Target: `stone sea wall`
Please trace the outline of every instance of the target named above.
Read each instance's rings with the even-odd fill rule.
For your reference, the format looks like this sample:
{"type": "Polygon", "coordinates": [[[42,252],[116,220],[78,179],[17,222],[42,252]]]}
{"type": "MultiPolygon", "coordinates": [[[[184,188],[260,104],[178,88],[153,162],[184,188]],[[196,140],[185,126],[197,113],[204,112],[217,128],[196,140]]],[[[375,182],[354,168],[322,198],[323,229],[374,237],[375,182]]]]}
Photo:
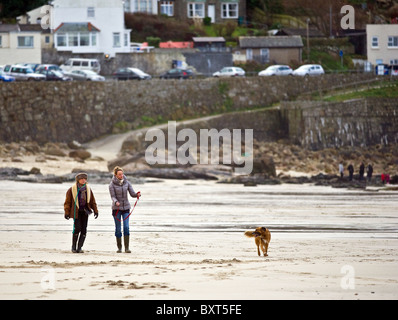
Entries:
{"type": "MultiPolygon", "coordinates": [[[[132,128],[148,124],[206,116],[211,114],[244,110],[264,107],[302,95],[326,90],[332,87],[347,87],[375,79],[373,75],[360,74],[356,75],[330,75],[306,78],[287,77],[227,79],[161,80],[117,82],[111,81],[101,83],[95,82],[0,83],[0,141],[7,142],[17,141],[58,142],[69,142],[75,140],[83,143],[110,133],[117,124],[129,123],[132,128]]],[[[220,124],[225,128],[253,128],[257,140],[273,141],[290,137],[299,143],[313,148],[314,136],[320,135],[316,129],[322,127],[322,121],[330,121],[317,116],[314,112],[323,108],[292,107],[289,112],[274,110],[225,116],[220,124]]],[[[380,109],[378,104],[366,115],[376,114],[372,128],[379,128],[379,122],[392,118],[396,119],[394,102],[386,109],[380,109]]],[[[327,137],[326,128],[322,132],[322,141],[341,135],[346,135],[344,120],[339,131],[339,126],[327,137]]],[[[327,114],[331,121],[339,122],[331,118],[357,117],[354,113],[334,113],[330,109],[327,114]]],[[[372,143],[379,141],[383,131],[372,130],[372,143]]],[[[398,132],[395,120],[385,126],[380,124],[392,132],[398,132]]],[[[386,135],[391,142],[397,139],[386,135]]],[[[366,132],[367,126],[361,131],[366,132]]]]}
{"type": "Polygon", "coordinates": [[[380,98],[364,98],[335,103],[304,101],[282,103],[282,112],[288,126],[289,138],[292,142],[301,145],[306,148],[314,150],[347,146],[364,147],[379,144],[386,145],[398,143],[398,99],[380,98]]]}

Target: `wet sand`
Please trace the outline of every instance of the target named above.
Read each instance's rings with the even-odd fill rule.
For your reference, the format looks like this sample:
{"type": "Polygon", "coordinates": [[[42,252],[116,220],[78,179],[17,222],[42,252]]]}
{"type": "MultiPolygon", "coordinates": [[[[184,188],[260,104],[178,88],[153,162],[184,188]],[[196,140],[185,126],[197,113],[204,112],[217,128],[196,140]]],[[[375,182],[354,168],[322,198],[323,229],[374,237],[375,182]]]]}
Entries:
{"type": "Polygon", "coordinates": [[[68,184],[35,184],[0,181],[0,188],[3,200],[0,206],[0,299],[244,299],[264,300],[271,299],[398,299],[398,225],[396,192],[372,192],[336,189],[306,185],[288,185],[247,187],[200,181],[164,181],[134,185],[136,191],[140,190],[143,196],[132,215],[130,225],[132,254],[117,254],[107,185],[92,184],[101,216],[96,220],[90,217],[84,255],[70,253],[72,222],[63,219],[63,203],[68,184]],[[272,237],[268,257],[258,257],[253,239],[245,238],[242,232],[257,226],[266,226],[272,231],[272,237]]]}

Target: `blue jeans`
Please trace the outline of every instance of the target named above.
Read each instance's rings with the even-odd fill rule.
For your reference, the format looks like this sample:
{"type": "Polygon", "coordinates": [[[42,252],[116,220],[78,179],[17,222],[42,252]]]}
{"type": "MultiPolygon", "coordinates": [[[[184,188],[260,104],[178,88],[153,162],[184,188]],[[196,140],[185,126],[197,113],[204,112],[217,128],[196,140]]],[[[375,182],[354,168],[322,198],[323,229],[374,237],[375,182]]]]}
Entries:
{"type": "Polygon", "coordinates": [[[116,214],[117,210],[113,210],[112,213],[115,223],[115,235],[118,239],[122,237],[121,225],[123,220],[123,234],[124,236],[128,236],[130,235],[129,230],[129,215],[130,211],[128,210],[119,210],[119,211],[116,216],[116,214]]]}

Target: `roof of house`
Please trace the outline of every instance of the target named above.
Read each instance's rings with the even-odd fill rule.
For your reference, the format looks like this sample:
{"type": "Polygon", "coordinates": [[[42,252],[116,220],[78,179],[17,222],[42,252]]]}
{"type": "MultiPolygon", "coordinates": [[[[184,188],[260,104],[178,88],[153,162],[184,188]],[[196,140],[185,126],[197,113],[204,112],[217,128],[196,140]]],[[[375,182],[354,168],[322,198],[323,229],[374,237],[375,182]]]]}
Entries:
{"type": "Polygon", "coordinates": [[[239,37],[240,48],[292,48],[303,47],[303,43],[300,36],[270,36],[266,37],[239,37]]]}
{"type": "Polygon", "coordinates": [[[13,32],[17,32],[20,31],[19,26],[16,24],[0,24],[0,32],[5,33],[13,32]]]}
{"type": "Polygon", "coordinates": [[[84,22],[85,23],[63,23],[54,30],[54,32],[94,32],[92,31],[100,32],[100,29],[99,29],[89,22],[88,23],[84,22]]]}
{"type": "Polygon", "coordinates": [[[192,38],[193,42],[225,42],[226,40],[225,41],[224,37],[194,37],[192,38]]]}
{"type": "MultiPolygon", "coordinates": [[[[304,37],[307,37],[307,29],[305,28],[282,28],[274,35],[281,36],[291,36],[296,35],[304,37]]],[[[308,29],[309,37],[325,37],[325,35],[319,30],[315,28],[310,28],[308,29]]]]}
{"type": "Polygon", "coordinates": [[[47,31],[43,29],[40,24],[0,24],[0,32],[4,33],[15,32],[42,32],[47,31]]]}

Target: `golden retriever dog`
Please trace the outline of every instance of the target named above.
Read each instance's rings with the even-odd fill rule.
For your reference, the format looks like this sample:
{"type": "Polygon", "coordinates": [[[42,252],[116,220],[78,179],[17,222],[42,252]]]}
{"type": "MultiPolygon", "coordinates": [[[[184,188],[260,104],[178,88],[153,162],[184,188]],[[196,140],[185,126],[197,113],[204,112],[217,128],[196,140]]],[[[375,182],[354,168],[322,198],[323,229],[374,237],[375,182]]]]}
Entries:
{"type": "Polygon", "coordinates": [[[271,235],[270,230],[264,227],[257,227],[254,232],[252,231],[247,231],[243,234],[248,237],[255,237],[255,242],[257,246],[258,255],[260,256],[260,246],[264,256],[268,256],[267,251],[268,251],[268,247],[271,239],[271,235]]]}

